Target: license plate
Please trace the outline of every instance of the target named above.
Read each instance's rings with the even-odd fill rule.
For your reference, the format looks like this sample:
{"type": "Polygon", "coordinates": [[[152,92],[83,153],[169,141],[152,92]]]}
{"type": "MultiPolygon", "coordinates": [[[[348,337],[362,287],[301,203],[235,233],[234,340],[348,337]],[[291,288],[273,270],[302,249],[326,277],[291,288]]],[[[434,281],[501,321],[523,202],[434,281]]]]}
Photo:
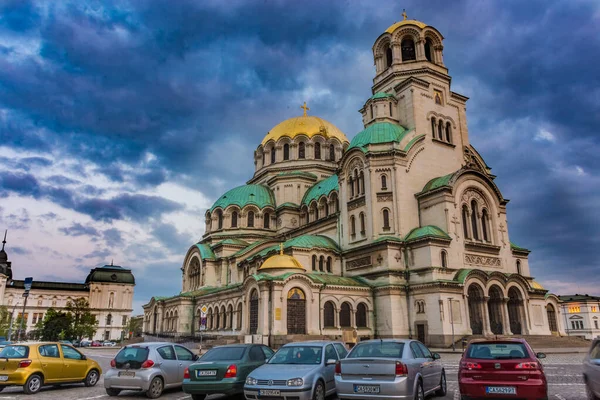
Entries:
{"type": "Polygon", "coordinates": [[[135,372],[123,371],[122,371],[118,373],[119,378],[120,377],[135,377],[135,372]]]}
{"type": "Polygon", "coordinates": [[[6,381],[10,378],[6,375],[0,375],[0,381],[6,381]]]}
{"type": "Polygon", "coordinates": [[[379,393],[380,391],[380,386],[376,385],[354,385],[354,392],[357,393],[379,393]]]}
{"type": "Polygon", "coordinates": [[[504,394],[515,395],[517,394],[516,387],[486,387],[486,394],[504,394]]]}
{"type": "Polygon", "coordinates": [[[197,370],[197,377],[204,376],[215,376],[217,375],[217,371],[215,370],[197,370]]]}
{"type": "Polygon", "coordinates": [[[280,396],[280,390],[266,389],[260,389],[258,393],[259,396],[280,396]]]}

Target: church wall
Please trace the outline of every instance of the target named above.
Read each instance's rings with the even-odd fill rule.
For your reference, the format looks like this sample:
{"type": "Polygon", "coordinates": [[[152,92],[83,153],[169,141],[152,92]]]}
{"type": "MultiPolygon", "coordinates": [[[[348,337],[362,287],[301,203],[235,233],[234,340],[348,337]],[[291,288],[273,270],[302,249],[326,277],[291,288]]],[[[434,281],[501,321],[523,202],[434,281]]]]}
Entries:
{"type": "Polygon", "coordinates": [[[375,291],[376,323],[376,332],[378,336],[383,338],[390,337],[408,337],[409,333],[407,323],[407,313],[408,313],[405,294],[395,288],[390,290],[383,290],[375,291]]]}

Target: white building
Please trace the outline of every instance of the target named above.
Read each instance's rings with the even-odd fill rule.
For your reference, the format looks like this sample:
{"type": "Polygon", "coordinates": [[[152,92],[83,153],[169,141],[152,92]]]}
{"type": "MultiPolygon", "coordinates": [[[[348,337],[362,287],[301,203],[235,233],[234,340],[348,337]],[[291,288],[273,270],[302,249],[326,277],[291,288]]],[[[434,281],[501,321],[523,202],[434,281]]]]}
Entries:
{"type": "Polygon", "coordinates": [[[560,296],[562,313],[566,334],[570,336],[575,336],[582,337],[589,340],[596,338],[600,335],[600,297],[595,296],[575,294],[576,295],[568,295],[560,296]]]}

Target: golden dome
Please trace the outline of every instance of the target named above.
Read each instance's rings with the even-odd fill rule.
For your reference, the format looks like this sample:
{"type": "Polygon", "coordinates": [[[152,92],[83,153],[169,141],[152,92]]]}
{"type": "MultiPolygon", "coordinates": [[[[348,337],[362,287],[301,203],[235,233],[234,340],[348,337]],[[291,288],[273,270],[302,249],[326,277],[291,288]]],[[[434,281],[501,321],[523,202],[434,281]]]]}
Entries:
{"type": "Polygon", "coordinates": [[[387,28],[385,32],[388,33],[392,34],[395,30],[401,26],[408,25],[415,25],[422,29],[423,29],[429,25],[417,20],[407,20],[409,19],[398,22],[397,22],[392,25],[388,28],[387,28]]]}
{"type": "Polygon", "coordinates": [[[343,143],[349,141],[344,133],[331,123],[325,120],[315,116],[310,116],[306,115],[306,105],[304,105],[305,110],[303,116],[295,117],[286,120],[273,127],[267,134],[262,141],[262,145],[266,144],[270,139],[276,141],[283,137],[288,137],[292,139],[299,135],[305,135],[310,138],[318,134],[328,138],[335,138],[343,143]]]}
{"type": "Polygon", "coordinates": [[[303,271],[305,270],[302,266],[294,257],[282,254],[284,253],[281,245],[280,254],[275,255],[270,257],[257,269],[261,271],[269,269],[299,269],[303,271]]]}

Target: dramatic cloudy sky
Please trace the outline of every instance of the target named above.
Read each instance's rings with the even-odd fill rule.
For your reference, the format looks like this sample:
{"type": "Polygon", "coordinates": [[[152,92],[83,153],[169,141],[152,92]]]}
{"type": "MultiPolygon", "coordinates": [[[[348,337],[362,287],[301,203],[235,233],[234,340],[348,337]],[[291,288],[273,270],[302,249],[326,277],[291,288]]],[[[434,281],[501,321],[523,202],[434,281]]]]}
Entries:
{"type": "Polygon", "coordinates": [[[186,249],[203,235],[203,212],[223,191],[250,178],[253,151],[268,130],[282,120],[300,114],[299,105],[306,100],[312,112],[334,123],[351,138],[362,128],[358,110],[369,96],[374,70],[371,47],[375,39],[407,9],[408,15],[437,27],[445,35],[445,61],[453,78],[453,90],[468,96],[469,137],[496,174],[498,184],[509,202],[509,228],[512,241],[531,249],[532,274],[554,292],[598,293],[598,258],[594,252],[600,245],[600,183],[598,157],[600,150],[600,4],[597,0],[397,1],[295,1],[97,0],[49,1],[4,0],[0,2],[0,228],[9,229],[8,250],[17,279],[31,275],[40,280],[83,280],[90,268],[111,262],[134,269],[137,279],[135,311],[153,295],[176,294],[181,289],[180,268],[186,249]]]}

